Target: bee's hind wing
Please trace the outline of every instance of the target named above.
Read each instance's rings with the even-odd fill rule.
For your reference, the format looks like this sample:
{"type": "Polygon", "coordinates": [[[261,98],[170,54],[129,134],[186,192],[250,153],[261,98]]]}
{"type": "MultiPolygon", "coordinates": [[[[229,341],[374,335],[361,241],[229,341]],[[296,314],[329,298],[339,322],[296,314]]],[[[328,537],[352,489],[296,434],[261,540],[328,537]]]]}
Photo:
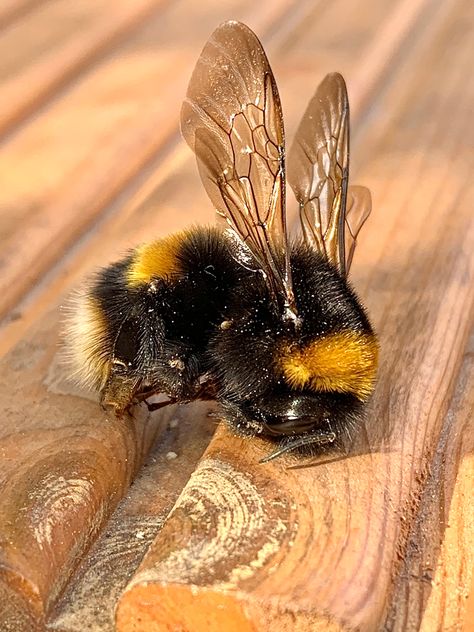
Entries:
{"type": "Polygon", "coordinates": [[[370,190],[364,186],[356,185],[352,185],[348,187],[346,211],[345,216],[345,231],[344,235],[345,243],[345,266],[346,274],[349,272],[353,257],[357,241],[358,234],[371,212],[372,204],[370,190]]]}

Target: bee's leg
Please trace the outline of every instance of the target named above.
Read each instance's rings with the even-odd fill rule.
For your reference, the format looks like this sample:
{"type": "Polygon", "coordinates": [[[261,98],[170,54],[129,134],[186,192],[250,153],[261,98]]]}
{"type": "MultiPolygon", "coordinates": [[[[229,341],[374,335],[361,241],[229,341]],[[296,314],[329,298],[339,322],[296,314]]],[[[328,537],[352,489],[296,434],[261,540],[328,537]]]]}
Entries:
{"type": "Polygon", "coordinates": [[[173,398],[169,398],[171,399],[165,401],[153,403],[149,403],[146,399],[143,400],[147,407],[149,412],[152,412],[160,409],[167,406],[178,402],[178,400],[173,398]]]}
{"type": "Polygon", "coordinates": [[[204,381],[197,386],[196,392],[193,399],[198,399],[206,401],[212,401],[216,400],[217,390],[215,383],[211,381],[204,381]]]}
{"type": "Polygon", "coordinates": [[[136,386],[136,380],[112,373],[109,377],[104,387],[101,392],[100,399],[101,406],[105,410],[113,409],[118,418],[129,411],[134,399],[136,386]]]}
{"type": "Polygon", "coordinates": [[[303,435],[299,437],[298,436],[288,442],[281,447],[259,461],[261,463],[266,463],[280,457],[283,454],[301,447],[312,445],[321,446],[334,443],[336,439],[336,435],[332,430],[328,432],[322,431],[315,433],[303,435]]]}
{"type": "Polygon", "coordinates": [[[149,388],[151,389],[139,391],[134,394],[134,403],[144,403],[147,407],[149,412],[153,412],[171,404],[177,403],[178,399],[170,396],[155,388],[149,388]],[[156,395],[160,395],[161,394],[166,394],[168,398],[167,400],[154,403],[151,403],[146,400],[156,395]]]}

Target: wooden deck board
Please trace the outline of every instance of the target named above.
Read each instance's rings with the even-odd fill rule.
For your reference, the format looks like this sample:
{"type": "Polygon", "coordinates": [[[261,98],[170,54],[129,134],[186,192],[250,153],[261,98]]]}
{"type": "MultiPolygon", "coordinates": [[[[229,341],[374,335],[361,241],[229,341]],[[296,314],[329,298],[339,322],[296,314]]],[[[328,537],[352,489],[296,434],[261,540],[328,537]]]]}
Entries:
{"type": "Polygon", "coordinates": [[[27,14],[29,10],[33,8],[37,0],[3,0],[3,1],[0,7],[0,28],[3,28],[11,23],[27,14]]]}
{"type": "MultiPolygon", "coordinates": [[[[369,431],[374,453],[307,471],[287,472],[280,467],[255,465],[264,444],[248,445],[220,430],[160,534],[160,526],[210,437],[198,407],[185,411],[183,424],[193,424],[193,453],[187,456],[182,434],[175,445],[182,454],[175,486],[165,470],[167,438],[156,452],[159,464],[150,476],[146,468],[72,581],[48,626],[62,632],[80,631],[84,621],[98,632],[112,630],[112,607],[149,546],[149,554],[119,603],[119,629],[137,629],[137,618],[196,617],[189,630],[214,629],[198,618],[204,605],[228,608],[244,631],[250,611],[257,630],[270,621],[278,629],[339,629],[358,624],[361,630],[377,630],[384,620],[387,630],[445,630],[468,621],[465,606],[472,578],[472,515],[464,500],[472,487],[472,392],[465,389],[472,369],[469,352],[461,364],[472,325],[472,255],[473,237],[469,225],[470,140],[464,133],[471,94],[462,81],[470,66],[465,31],[471,13],[467,2],[455,0],[444,3],[372,0],[362,21],[358,2],[323,2],[190,3],[163,4],[158,16],[132,31],[128,23],[110,55],[102,41],[109,31],[96,31],[95,48],[84,67],[56,66],[58,82],[47,89],[49,101],[2,143],[0,165],[9,180],[0,195],[4,233],[4,308],[18,311],[0,330],[0,350],[13,349],[4,364],[6,420],[0,445],[6,479],[14,481],[0,503],[0,520],[17,515],[15,491],[32,480],[43,486],[40,453],[23,462],[13,478],[15,459],[35,445],[47,451],[53,482],[41,496],[34,485],[24,518],[12,536],[13,548],[2,541],[0,563],[9,601],[11,630],[29,630],[52,608],[68,577],[126,489],[166,421],[137,420],[132,428],[116,429],[91,402],[67,389],[55,361],[56,305],[84,273],[138,242],[198,221],[212,221],[212,212],[199,183],[193,158],[177,137],[177,112],[194,62],[207,35],[225,17],[243,18],[263,38],[279,83],[290,134],[316,82],[329,70],[342,69],[348,80],[356,126],[354,153],[356,178],[373,189],[375,211],[357,252],[353,275],[381,332],[383,349],[381,378],[369,431]],[[235,485],[257,483],[247,500],[260,496],[268,505],[278,489],[286,492],[280,513],[268,508],[266,530],[282,548],[251,566],[257,549],[244,546],[251,531],[241,531],[242,558],[233,556],[192,600],[169,579],[178,576],[161,548],[186,524],[176,517],[184,506],[191,512],[190,489],[206,495],[205,478],[226,484],[226,466],[233,467],[235,485]],[[77,506],[65,504],[61,519],[76,530],[60,532],[50,510],[60,480],[67,480],[60,493],[71,494],[78,465],[93,487],[77,506]],[[94,477],[93,461],[81,461],[84,445],[75,436],[92,433],[100,447],[94,447],[96,462],[113,464],[114,480],[94,477]],[[22,557],[31,527],[39,529],[52,519],[50,551],[36,550],[33,564],[22,557]],[[313,559],[292,569],[299,543],[306,533],[313,559]],[[157,591],[163,600],[161,611],[142,606],[154,593],[157,576],[170,586],[157,591]],[[120,569],[108,583],[107,559],[116,553],[120,569]],[[297,539],[293,548],[273,529],[280,524],[297,539]],[[381,449],[377,419],[392,430],[381,449]],[[227,572],[235,573],[223,594],[218,583],[227,572]],[[73,450],[48,447],[55,435],[73,450]],[[17,371],[28,383],[29,394],[9,400],[24,389],[17,371]],[[144,543],[136,534],[140,521],[147,525],[144,543]],[[45,502],[45,512],[32,516],[35,502],[45,502]],[[126,448],[131,456],[127,462],[112,457],[126,448]],[[147,505],[150,480],[159,487],[147,505]],[[462,364],[454,403],[446,412],[462,364]],[[102,509],[99,518],[90,513],[91,504],[102,509]],[[453,527],[438,524],[441,512],[453,527]],[[446,453],[450,466],[440,466],[446,453]],[[308,501],[305,485],[314,490],[308,501]],[[30,356],[39,360],[28,368],[30,356]]],[[[67,4],[66,0],[26,12],[4,29],[22,28],[67,4]]],[[[207,518],[197,513],[190,523],[204,546],[210,545],[207,518]]],[[[191,546],[182,546],[182,557],[192,565],[200,562],[191,546]]],[[[77,36],[58,29],[58,51],[77,36]]],[[[29,74],[34,55],[25,53],[23,80],[29,74]]],[[[76,5],[94,23],[85,1],[76,5]]],[[[107,15],[104,0],[93,7],[107,15]]],[[[45,60],[55,48],[45,47],[45,60]]]]}
{"type": "Polygon", "coordinates": [[[250,1],[229,3],[224,9],[221,2],[208,3],[209,21],[200,20],[190,37],[182,31],[183,20],[192,20],[197,6],[188,0],[182,0],[167,8],[119,48],[103,59],[58,101],[54,103],[0,148],[0,170],[7,175],[0,196],[0,206],[4,209],[1,219],[0,233],[3,256],[3,272],[0,282],[0,315],[4,315],[59,258],[94,220],[104,208],[158,151],[177,129],[177,114],[196,52],[213,27],[230,12],[239,17],[251,16],[263,25],[279,18],[287,3],[280,0],[257,12],[250,1]],[[161,93],[157,99],[157,86],[161,93]]]}
{"type": "MultiPolygon", "coordinates": [[[[264,468],[256,463],[265,449],[222,433],[214,440],[172,514],[122,598],[118,612],[119,630],[134,630],[140,617],[144,631],[169,621],[199,630],[219,629],[218,607],[231,610],[241,629],[285,629],[291,619],[297,629],[381,629],[385,623],[391,629],[390,609],[394,575],[400,578],[412,527],[418,523],[430,465],[446,420],[447,406],[472,326],[474,261],[470,255],[474,245],[469,178],[472,165],[471,142],[465,135],[468,105],[472,96],[465,86],[470,47],[459,15],[466,16],[467,4],[455,3],[448,17],[441,13],[436,34],[429,48],[419,51],[404,74],[400,74],[384,100],[386,120],[381,136],[365,143],[360,177],[371,185],[377,208],[383,209],[363,237],[363,247],[356,263],[356,276],[368,276],[366,301],[375,317],[382,343],[382,368],[368,431],[373,453],[317,468],[289,473],[279,466],[264,468]],[[278,533],[269,531],[274,523],[264,524],[261,534],[251,530],[252,513],[263,506],[262,521],[279,495],[288,505],[279,515],[283,523],[278,533]],[[234,524],[239,505],[250,523],[239,526],[239,534],[218,531],[221,524],[234,524]],[[229,507],[208,496],[209,488],[228,483],[229,507]],[[456,41],[456,73],[444,51],[456,41]],[[235,537],[239,545],[230,551],[227,535],[235,537]],[[198,551],[213,550],[213,557],[200,558],[198,551]],[[180,540],[180,532],[192,533],[192,537],[180,540]],[[193,509],[194,505],[206,508],[205,514],[193,509]],[[206,605],[214,615],[202,615],[206,605]],[[422,73],[429,62],[432,73],[422,73]]],[[[396,602],[414,586],[405,580],[392,605],[402,631],[420,629],[422,610],[410,608],[410,617],[403,621],[403,608],[396,602]]]]}
{"type": "Polygon", "coordinates": [[[140,0],[132,3],[121,0],[115,2],[112,12],[109,0],[92,1],[88,0],[52,0],[35,7],[20,20],[14,21],[0,33],[0,76],[3,98],[0,108],[0,134],[4,134],[43,104],[56,91],[70,81],[76,79],[81,72],[130,32],[163,4],[164,0],[140,0]]]}
{"type": "Polygon", "coordinates": [[[160,528],[210,440],[216,426],[215,420],[201,419],[196,423],[195,415],[203,416],[210,406],[202,404],[196,408],[184,407],[172,413],[166,431],[161,434],[135,482],[84,561],[51,617],[48,628],[57,632],[82,632],[86,629],[91,631],[114,632],[114,612],[117,601],[160,528]]]}
{"type": "Polygon", "coordinates": [[[455,393],[438,441],[416,519],[413,524],[407,547],[407,552],[394,587],[391,609],[387,618],[393,630],[419,629],[423,632],[461,629],[462,623],[474,626],[474,620],[467,610],[469,594],[474,577],[474,510],[471,500],[474,477],[474,437],[472,431],[472,420],[474,412],[474,336],[470,337],[455,393]]]}

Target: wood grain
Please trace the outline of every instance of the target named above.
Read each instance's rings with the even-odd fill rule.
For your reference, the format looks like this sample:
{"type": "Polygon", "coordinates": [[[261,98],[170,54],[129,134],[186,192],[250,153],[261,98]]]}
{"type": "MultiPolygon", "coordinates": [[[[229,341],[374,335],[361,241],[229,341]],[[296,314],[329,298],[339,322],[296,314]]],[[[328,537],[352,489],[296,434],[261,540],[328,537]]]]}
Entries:
{"type": "Polygon", "coordinates": [[[137,478],[86,558],[58,604],[48,623],[48,629],[60,632],[80,632],[97,629],[101,632],[114,632],[114,613],[117,600],[152,542],[210,440],[216,426],[215,420],[203,419],[196,425],[196,416],[203,417],[210,408],[209,403],[175,409],[170,412],[166,430],[160,436],[137,478]]]}
{"type": "MultiPolygon", "coordinates": [[[[474,610],[467,596],[472,578],[472,514],[468,501],[472,487],[472,352],[464,346],[472,328],[473,282],[472,185],[472,139],[467,135],[472,88],[464,79],[470,73],[467,27],[473,11],[466,1],[366,1],[363,20],[359,1],[248,3],[235,1],[194,3],[182,0],[165,6],[159,15],[126,37],[125,29],[110,54],[104,19],[96,40],[68,31],[66,24],[41,35],[55,50],[75,50],[70,41],[80,42],[77,61],[91,42],[98,47],[82,68],[73,70],[63,89],[53,84],[50,101],[3,143],[1,213],[5,308],[25,298],[0,333],[0,352],[12,349],[1,366],[5,422],[0,437],[0,627],[7,632],[42,629],[44,624],[58,632],[113,631],[113,610],[123,589],[117,612],[118,629],[238,630],[427,630],[461,629],[474,610]],[[337,69],[347,75],[356,127],[353,165],[357,180],[373,188],[375,211],[357,252],[352,277],[374,316],[384,344],[380,382],[368,425],[371,452],[354,450],[352,457],[306,470],[285,470],[285,462],[256,466],[268,445],[238,440],[221,429],[179,496],[211,434],[202,406],[183,411],[181,431],[168,429],[175,412],[149,420],[140,415],[130,424],[111,422],[85,394],[72,391],[56,362],[57,304],[82,275],[139,242],[196,222],[214,220],[187,148],[177,142],[177,112],[192,67],[203,41],[220,20],[232,16],[247,21],[264,40],[281,89],[289,137],[307,99],[324,72],[337,69]],[[157,436],[159,442],[135,484],[128,488],[157,436]],[[164,518],[177,498],[173,511],[161,531],[164,518]],[[446,415],[456,381],[456,395],[446,415]],[[179,458],[166,460],[172,450],[179,458]]],[[[17,22],[27,32],[25,20],[46,20],[44,10],[67,10],[71,0],[57,0],[17,22]]],[[[76,2],[91,25],[108,3],[76,2]]],[[[24,78],[38,38],[25,53],[24,78]]],[[[18,63],[4,58],[1,65],[7,73],[18,63]]]]}
{"type": "Polygon", "coordinates": [[[472,493],[474,482],[474,436],[472,427],[474,415],[474,336],[471,336],[454,396],[436,451],[423,499],[423,511],[419,513],[423,518],[424,527],[419,534],[421,523],[411,538],[411,553],[397,583],[397,593],[407,595],[401,602],[403,606],[398,609],[392,608],[392,620],[395,628],[402,629],[410,610],[416,614],[415,624],[419,624],[420,631],[474,629],[474,608],[469,609],[468,599],[474,599],[474,508],[472,502],[472,493]],[[421,554],[414,548],[415,537],[421,554]],[[438,553],[437,559],[433,552],[438,553]]]}
{"type": "MultiPolygon", "coordinates": [[[[41,624],[47,611],[63,587],[78,560],[95,537],[125,491],[153,442],[160,427],[157,419],[151,420],[141,410],[134,419],[128,418],[120,421],[102,412],[94,399],[87,399],[64,381],[64,371],[56,359],[57,337],[47,321],[46,326],[38,326],[30,338],[14,349],[1,363],[0,400],[7,402],[0,431],[0,479],[2,486],[0,509],[0,584],[2,629],[31,631],[41,624]]],[[[54,322],[56,315],[52,313],[49,320],[54,322]]]]}
{"type": "Polygon", "coordinates": [[[108,55],[93,70],[78,81],[62,99],[48,108],[0,148],[0,171],[7,174],[0,192],[0,206],[4,209],[0,218],[0,241],[3,271],[0,281],[0,316],[5,315],[18,300],[87,228],[104,209],[147,164],[177,130],[177,104],[181,101],[196,52],[215,25],[231,11],[237,18],[252,13],[257,22],[272,23],[288,5],[286,0],[279,0],[256,11],[250,0],[228,2],[225,8],[216,0],[207,2],[210,19],[193,21],[193,16],[201,10],[189,0],[181,0],[158,15],[122,46],[108,55]],[[191,37],[180,29],[184,19],[196,24],[191,37]]]}
{"type": "MultiPolygon", "coordinates": [[[[284,463],[262,466],[256,462],[268,447],[234,438],[222,430],[210,447],[118,605],[117,622],[119,631],[165,629],[174,625],[192,631],[219,629],[228,610],[241,630],[392,629],[391,604],[403,630],[420,630],[423,611],[408,609],[411,617],[405,618],[398,600],[407,598],[407,583],[395,592],[392,577],[402,577],[405,564],[428,565],[437,560],[436,546],[415,562],[409,551],[423,531],[425,496],[440,490],[428,480],[431,465],[435,472],[437,447],[444,444],[449,454],[453,435],[448,428],[448,405],[472,327],[474,300],[474,227],[472,223],[471,139],[465,135],[471,92],[464,82],[470,63],[470,43],[463,24],[469,11],[467,2],[455,2],[448,16],[438,14],[437,32],[428,45],[417,52],[381,101],[387,122],[364,144],[363,181],[372,186],[377,214],[367,230],[355,266],[355,278],[366,278],[365,299],[376,322],[383,349],[378,389],[367,426],[370,452],[313,468],[286,471],[284,463]],[[429,63],[431,73],[422,73],[429,63]],[[280,522],[273,516],[276,506],[280,522]]],[[[451,495],[443,477],[444,502],[450,505],[451,495]]]]}
{"type": "Polygon", "coordinates": [[[4,134],[44,103],[47,98],[86,68],[155,11],[165,0],[139,0],[132,3],[121,0],[115,2],[112,12],[108,0],[74,0],[54,0],[39,5],[19,22],[14,23],[0,34],[0,76],[3,98],[0,104],[0,135],[4,134]]]}
{"type": "Polygon", "coordinates": [[[0,28],[2,28],[13,21],[22,17],[36,4],[36,0],[3,0],[3,1],[0,7],[0,28]]]}

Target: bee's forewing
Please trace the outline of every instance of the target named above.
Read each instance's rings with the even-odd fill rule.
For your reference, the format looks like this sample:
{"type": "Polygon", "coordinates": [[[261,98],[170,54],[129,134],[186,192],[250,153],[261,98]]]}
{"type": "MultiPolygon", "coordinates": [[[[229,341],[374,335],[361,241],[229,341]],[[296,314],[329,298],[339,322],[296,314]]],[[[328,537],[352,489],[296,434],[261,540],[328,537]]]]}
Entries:
{"type": "Polygon", "coordinates": [[[292,298],[285,210],[284,131],[280,101],[274,77],[263,49],[255,34],[246,26],[237,22],[226,22],[215,30],[203,50],[191,78],[181,113],[181,127],[184,138],[196,154],[201,177],[207,192],[218,213],[224,217],[231,228],[249,249],[258,266],[265,272],[271,290],[276,294],[284,294],[289,304],[292,298]]]}

